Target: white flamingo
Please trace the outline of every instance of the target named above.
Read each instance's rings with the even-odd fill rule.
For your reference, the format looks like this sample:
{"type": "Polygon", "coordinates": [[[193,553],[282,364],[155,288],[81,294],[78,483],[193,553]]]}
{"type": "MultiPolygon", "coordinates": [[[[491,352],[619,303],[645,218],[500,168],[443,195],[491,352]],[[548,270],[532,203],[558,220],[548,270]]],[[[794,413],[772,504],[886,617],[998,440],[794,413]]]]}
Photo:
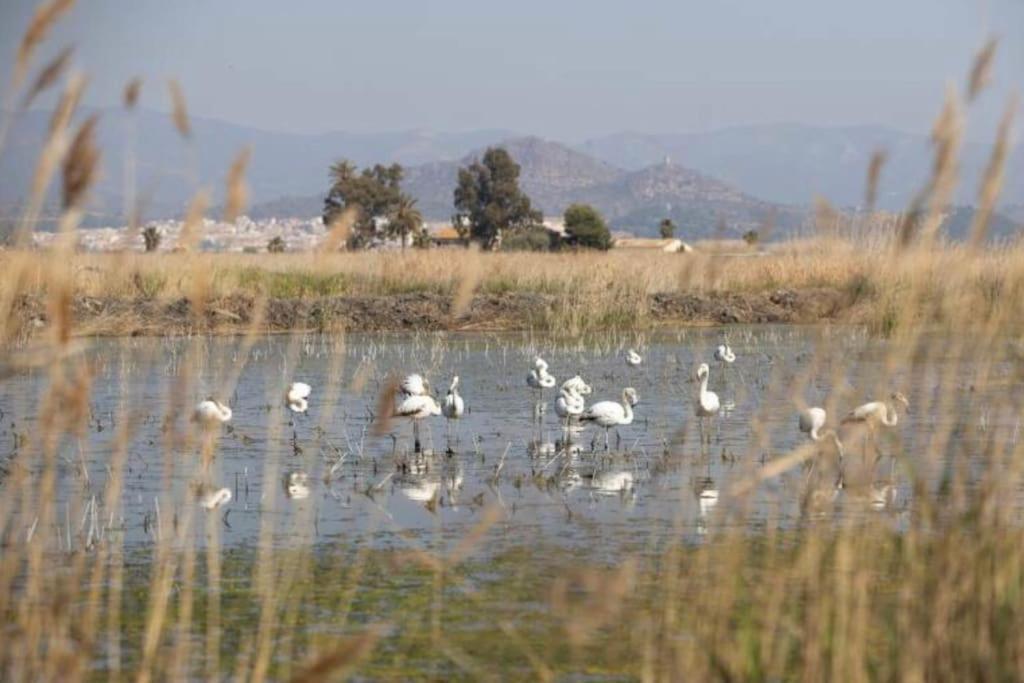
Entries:
{"type": "Polygon", "coordinates": [[[585,408],[585,400],[574,386],[567,386],[563,384],[558,398],[555,403],[555,410],[557,415],[565,421],[565,429],[570,431],[572,422],[578,420],[583,413],[585,408]]]}
{"type": "Polygon", "coordinates": [[[430,390],[429,382],[423,378],[419,373],[413,373],[406,376],[399,385],[400,392],[406,396],[420,396],[428,394],[430,390]]]}
{"type": "Polygon", "coordinates": [[[821,441],[821,437],[820,430],[824,428],[827,418],[827,413],[822,407],[809,407],[799,413],[798,422],[798,427],[801,432],[808,435],[814,441],[821,441]]]}
{"type": "Polygon", "coordinates": [[[592,387],[584,381],[581,376],[576,375],[562,383],[559,395],[555,402],[555,410],[557,415],[564,420],[566,429],[570,429],[570,422],[579,418],[585,407],[585,396],[592,393],[592,387]]]}
{"type": "Polygon", "coordinates": [[[890,395],[890,402],[874,401],[863,404],[854,409],[843,418],[843,423],[858,423],[879,424],[891,427],[897,425],[899,416],[897,406],[901,404],[905,409],[909,411],[909,400],[900,392],[895,392],[890,395]]]}
{"type": "Polygon", "coordinates": [[[419,422],[431,416],[438,416],[442,414],[441,408],[431,395],[427,394],[421,395],[410,395],[400,402],[395,411],[394,416],[411,420],[413,424],[414,450],[417,453],[421,452],[421,446],[419,432],[419,422]]]}
{"type": "MultiPolygon", "coordinates": [[[[465,406],[463,398],[459,394],[458,390],[459,378],[456,374],[453,378],[446,396],[442,405],[442,413],[446,419],[446,428],[450,437],[451,421],[461,419],[465,410],[465,406]]],[[[456,437],[458,440],[458,434],[456,431],[456,437]]]]}
{"type": "Polygon", "coordinates": [[[212,511],[231,501],[232,497],[230,489],[226,488],[215,488],[211,486],[203,486],[198,489],[197,495],[200,506],[207,510],[212,511]]]}
{"type": "Polygon", "coordinates": [[[308,476],[305,472],[299,471],[294,471],[286,474],[283,480],[283,487],[286,495],[289,499],[300,500],[308,498],[310,494],[310,489],[308,483],[308,476]]]}
{"type": "Polygon", "coordinates": [[[639,366],[643,362],[643,358],[633,349],[631,347],[627,352],[625,358],[626,363],[628,366],[635,367],[639,366]]]}
{"type": "Polygon", "coordinates": [[[722,344],[716,347],[714,354],[714,359],[721,363],[731,364],[735,362],[736,357],[730,346],[727,344],[722,344]]]}
{"type": "MultiPolygon", "coordinates": [[[[892,393],[888,402],[874,401],[863,404],[855,408],[843,418],[842,425],[863,425],[867,427],[864,451],[866,455],[866,447],[869,436],[877,451],[876,431],[879,426],[894,427],[899,423],[898,405],[902,405],[905,410],[909,410],[909,402],[905,395],[898,391],[892,393]]],[[[881,454],[877,453],[876,462],[881,458],[881,454]]]]}
{"type": "Polygon", "coordinates": [[[616,428],[618,442],[622,441],[618,431],[619,426],[631,424],[634,417],[633,408],[638,402],[638,396],[634,388],[628,387],[623,390],[621,403],[613,401],[602,401],[594,404],[583,412],[581,416],[582,421],[594,422],[605,429],[605,450],[609,450],[609,431],[612,427],[616,428]]]}
{"type": "Polygon", "coordinates": [[[230,408],[211,397],[210,397],[197,404],[193,414],[193,420],[205,426],[212,426],[229,422],[234,414],[230,408]]]}
{"type": "MultiPolygon", "coordinates": [[[[721,344],[717,346],[713,355],[714,360],[722,366],[722,373],[723,387],[726,383],[726,369],[730,369],[739,376],[742,382],[742,376],[737,368],[734,364],[737,358],[731,347],[727,344],[721,344]]],[[[729,408],[728,405],[723,407],[729,408]]]]}
{"type": "Polygon", "coordinates": [[[592,394],[592,387],[584,381],[581,376],[576,375],[563,382],[561,386],[561,390],[570,389],[579,395],[584,396],[592,394]]]}
{"type": "Polygon", "coordinates": [[[300,382],[294,382],[289,387],[285,394],[285,401],[288,408],[292,411],[298,413],[305,413],[308,408],[308,399],[311,393],[311,385],[300,382]]]}
{"type": "MultiPolygon", "coordinates": [[[[718,415],[720,408],[720,403],[717,394],[708,390],[708,385],[710,369],[706,363],[702,363],[697,369],[697,377],[700,382],[695,408],[695,415],[699,418],[701,443],[705,443],[705,421],[718,415]]],[[[710,433],[708,433],[707,443],[710,443],[710,433]]]]}
{"type": "MultiPolygon", "coordinates": [[[[798,427],[801,432],[807,435],[813,442],[818,443],[829,440],[834,444],[838,455],[838,472],[837,487],[842,487],[844,456],[844,447],[834,429],[824,430],[827,420],[827,414],[824,408],[813,406],[800,412],[798,418],[798,427]]],[[[813,473],[814,464],[813,462],[810,469],[813,473]]]]}
{"type": "Polygon", "coordinates": [[[526,381],[528,386],[539,391],[541,402],[543,399],[543,390],[546,388],[553,388],[556,384],[556,378],[548,373],[548,364],[545,360],[538,356],[534,362],[534,368],[528,373],[526,381]]]}

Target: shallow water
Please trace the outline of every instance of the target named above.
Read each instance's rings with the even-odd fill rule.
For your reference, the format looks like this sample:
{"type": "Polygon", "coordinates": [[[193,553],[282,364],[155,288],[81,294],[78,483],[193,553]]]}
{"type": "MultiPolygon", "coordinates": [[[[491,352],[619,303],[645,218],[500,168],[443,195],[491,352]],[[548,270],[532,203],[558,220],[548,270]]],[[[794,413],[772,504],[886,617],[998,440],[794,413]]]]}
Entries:
{"type": "MultiPolygon", "coordinates": [[[[691,329],[646,337],[572,342],[509,334],[282,336],[259,338],[248,350],[242,338],[101,340],[87,351],[95,372],[89,431],[62,444],[58,501],[65,527],[51,530],[74,548],[96,533],[122,533],[127,548],[152,544],[158,515],[215,517],[222,546],[257,546],[262,534],[278,546],[337,544],[376,547],[451,549],[468,537],[490,552],[531,543],[564,548],[602,562],[622,552],[655,553],[672,541],[696,542],[725,525],[741,525],[754,533],[803,521],[806,473],[800,467],[764,483],[743,503],[729,498],[730,487],[804,440],[796,428],[796,399],[823,406],[831,395],[843,411],[898,387],[918,405],[943,389],[942,364],[915,373],[886,363],[887,342],[871,339],[855,328],[764,327],[691,329]],[[580,454],[559,455],[554,444],[563,435],[553,408],[556,391],[545,391],[546,414],[535,422],[537,397],[524,381],[536,353],[544,356],[558,381],[579,373],[594,387],[588,402],[619,399],[623,386],[634,386],[640,395],[634,423],[612,433],[609,452],[601,428],[589,427],[576,438],[580,454]],[[448,439],[444,418],[434,418],[423,427],[425,455],[413,455],[410,424],[394,421],[385,435],[373,435],[373,413],[388,373],[425,373],[440,399],[454,373],[469,410],[448,439]],[[204,474],[198,442],[175,442],[195,401],[234,385],[226,400],[235,413],[229,428],[219,429],[215,458],[204,474]],[[732,409],[715,419],[711,446],[701,446],[693,413],[696,365],[711,362],[711,386],[732,409]],[[123,427],[129,432],[121,517],[107,515],[101,504],[115,446],[123,427]],[[313,385],[309,414],[295,416],[283,408],[280,392],[292,379],[313,385]],[[234,500],[212,513],[198,508],[193,487],[200,479],[232,490],[234,500]],[[739,360],[727,370],[711,361],[714,346],[727,337],[739,360]],[[636,346],[645,358],[639,369],[623,362],[628,346],[636,346]],[[179,373],[192,382],[178,393],[179,373]],[[184,398],[170,409],[176,392],[184,398]]],[[[992,412],[980,391],[943,413],[914,411],[881,440],[881,452],[929,465],[934,486],[943,472],[928,440],[936,425],[955,418],[966,440],[999,428],[1017,438],[1019,416],[992,412]]],[[[15,466],[38,468],[16,436],[33,432],[47,374],[39,371],[5,383],[0,451],[15,466]]],[[[882,502],[846,489],[825,512],[838,522],[885,514],[898,529],[914,503],[894,458],[884,457],[868,476],[891,486],[882,502]]],[[[861,458],[861,444],[847,444],[848,460],[861,458]]],[[[196,524],[196,541],[206,543],[207,523],[196,524]]]]}

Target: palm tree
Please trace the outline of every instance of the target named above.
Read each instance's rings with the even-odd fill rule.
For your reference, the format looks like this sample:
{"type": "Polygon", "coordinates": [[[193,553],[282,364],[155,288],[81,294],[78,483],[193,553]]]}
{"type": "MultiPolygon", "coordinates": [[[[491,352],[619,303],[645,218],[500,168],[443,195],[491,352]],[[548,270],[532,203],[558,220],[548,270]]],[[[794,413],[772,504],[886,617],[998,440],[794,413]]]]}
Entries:
{"type": "Polygon", "coordinates": [[[408,235],[418,232],[423,223],[423,215],[416,206],[417,200],[407,195],[402,195],[392,216],[389,223],[389,232],[400,237],[402,250],[405,249],[408,235]]]}

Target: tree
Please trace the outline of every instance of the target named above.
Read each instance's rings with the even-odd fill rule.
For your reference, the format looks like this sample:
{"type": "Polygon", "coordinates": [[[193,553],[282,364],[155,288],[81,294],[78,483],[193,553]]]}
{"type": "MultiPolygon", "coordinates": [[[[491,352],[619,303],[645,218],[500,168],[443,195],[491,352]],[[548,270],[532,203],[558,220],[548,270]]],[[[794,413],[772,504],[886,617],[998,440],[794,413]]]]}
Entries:
{"type": "Polygon", "coordinates": [[[759,234],[757,230],[750,229],[742,235],[742,239],[750,246],[756,245],[759,241],[759,234]]]}
{"type": "Polygon", "coordinates": [[[329,173],[331,184],[324,202],[323,219],[325,225],[329,225],[344,209],[355,206],[360,210],[349,240],[350,246],[357,248],[370,245],[384,226],[388,225],[405,196],[399,188],[404,173],[401,165],[384,166],[379,164],[359,172],[355,165],[347,160],[342,160],[331,166],[329,173]]]}
{"type": "Polygon", "coordinates": [[[416,199],[403,194],[399,200],[394,212],[389,221],[387,228],[388,233],[399,238],[401,243],[401,249],[405,249],[409,235],[415,235],[423,229],[423,215],[416,206],[416,199]]]}
{"type": "Polygon", "coordinates": [[[162,236],[159,230],[156,226],[147,226],[142,233],[146,252],[153,252],[158,250],[162,240],[162,236]]]}
{"type": "Polygon", "coordinates": [[[659,225],[659,233],[663,239],[671,239],[675,236],[676,226],[670,218],[664,218],[659,225]]]}
{"type": "Polygon", "coordinates": [[[564,223],[566,231],[577,244],[584,247],[606,250],[611,247],[611,237],[610,232],[603,218],[598,211],[591,206],[583,204],[572,204],[566,210],[564,216],[564,223]]]}
{"type": "Polygon", "coordinates": [[[267,251],[270,253],[281,253],[285,252],[286,248],[285,242],[281,236],[275,236],[267,243],[267,251]]]}
{"type": "Polygon", "coordinates": [[[523,231],[541,224],[543,219],[542,213],[532,208],[530,199],[520,190],[518,182],[520,167],[504,148],[497,147],[486,150],[482,159],[460,169],[458,175],[458,184],[454,192],[454,205],[456,211],[452,223],[466,236],[481,243],[485,249],[494,250],[500,248],[503,235],[508,232],[523,231]]]}

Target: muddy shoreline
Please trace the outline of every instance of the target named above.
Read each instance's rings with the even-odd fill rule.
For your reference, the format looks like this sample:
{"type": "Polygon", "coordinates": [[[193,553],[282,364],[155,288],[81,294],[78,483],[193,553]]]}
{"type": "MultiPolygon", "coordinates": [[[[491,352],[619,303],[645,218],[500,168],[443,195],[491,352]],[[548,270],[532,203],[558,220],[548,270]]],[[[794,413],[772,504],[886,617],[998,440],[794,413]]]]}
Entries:
{"type": "MultiPolygon", "coordinates": [[[[423,292],[382,296],[344,296],[313,299],[267,299],[257,330],[266,333],[340,329],[384,332],[462,330],[510,331],[533,329],[553,329],[558,326],[559,298],[555,295],[527,292],[477,295],[461,315],[451,315],[451,297],[435,293],[423,292]]],[[[724,324],[855,322],[857,305],[843,290],[825,288],[805,289],[780,289],[758,293],[661,293],[647,297],[646,310],[632,311],[623,308],[621,322],[607,321],[607,327],[641,328],[675,324],[693,325],[724,324]]],[[[75,334],[104,336],[159,336],[204,333],[235,334],[251,330],[259,312],[256,297],[237,295],[207,302],[202,314],[197,317],[189,300],[77,297],[72,303],[75,334]]],[[[18,301],[11,315],[26,337],[44,330],[50,325],[45,299],[26,297],[18,301]]]]}

